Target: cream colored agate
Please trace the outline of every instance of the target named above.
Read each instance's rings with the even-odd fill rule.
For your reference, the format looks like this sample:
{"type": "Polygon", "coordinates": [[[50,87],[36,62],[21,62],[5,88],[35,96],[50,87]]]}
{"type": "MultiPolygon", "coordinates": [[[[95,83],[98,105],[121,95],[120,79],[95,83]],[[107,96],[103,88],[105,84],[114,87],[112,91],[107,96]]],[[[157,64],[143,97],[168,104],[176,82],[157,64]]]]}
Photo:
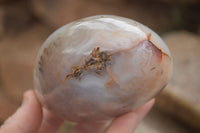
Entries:
{"type": "Polygon", "coordinates": [[[154,32],[147,27],[135,21],[122,17],[107,15],[100,15],[86,18],[73,22],[62,27],[53,33],[43,44],[38,54],[35,66],[34,75],[34,83],[37,95],[42,104],[49,110],[65,119],[76,122],[87,121],[105,121],[130,111],[145,103],[157,94],[167,83],[171,75],[172,69],[172,58],[169,49],[160,37],[154,32]],[[92,54],[98,47],[100,52],[104,52],[110,57],[110,61],[105,61],[99,71],[98,65],[93,65],[85,67],[86,62],[92,57],[92,54]],[[66,78],[67,75],[73,75],[73,73],[80,76],[77,76],[66,78]],[[81,70],[81,74],[75,72],[75,70],[81,70]],[[71,70],[76,66],[76,69],[71,70]]]}

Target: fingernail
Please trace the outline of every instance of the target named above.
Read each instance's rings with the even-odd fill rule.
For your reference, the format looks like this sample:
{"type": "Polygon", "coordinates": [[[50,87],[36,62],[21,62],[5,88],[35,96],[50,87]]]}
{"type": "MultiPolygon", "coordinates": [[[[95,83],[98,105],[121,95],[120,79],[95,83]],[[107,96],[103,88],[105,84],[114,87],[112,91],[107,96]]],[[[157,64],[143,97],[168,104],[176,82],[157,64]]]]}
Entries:
{"type": "Polygon", "coordinates": [[[30,90],[29,90],[25,92],[23,96],[23,100],[22,105],[23,106],[27,104],[30,98],[29,99],[30,90]]]}

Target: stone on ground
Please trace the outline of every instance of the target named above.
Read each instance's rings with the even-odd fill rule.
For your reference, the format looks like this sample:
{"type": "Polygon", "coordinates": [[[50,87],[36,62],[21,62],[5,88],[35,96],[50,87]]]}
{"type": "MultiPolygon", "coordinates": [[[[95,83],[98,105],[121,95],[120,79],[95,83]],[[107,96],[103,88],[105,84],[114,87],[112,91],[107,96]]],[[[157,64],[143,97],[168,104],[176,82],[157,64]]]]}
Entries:
{"type": "Polygon", "coordinates": [[[200,37],[191,33],[190,33],[182,31],[178,32],[170,33],[163,37],[170,49],[173,57],[174,66],[174,70],[172,78],[169,84],[159,96],[158,97],[156,106],[179,120],[192,127],[198,129],[196,130],[200,130],[200,68],[200,37]]]}

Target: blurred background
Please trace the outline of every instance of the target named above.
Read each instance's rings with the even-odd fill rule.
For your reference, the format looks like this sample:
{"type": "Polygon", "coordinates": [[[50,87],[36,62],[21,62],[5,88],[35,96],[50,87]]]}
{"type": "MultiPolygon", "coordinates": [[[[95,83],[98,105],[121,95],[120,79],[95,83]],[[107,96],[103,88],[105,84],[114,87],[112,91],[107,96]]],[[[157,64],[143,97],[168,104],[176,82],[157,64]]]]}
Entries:
{"type": "MultiPolygon", "coordinates": [[[[200,133],[200,0],[0,0],[0,123],[2,124],[6,118],[13,113],[21,103],[23,92],[33,88],[33,74],[34,62],[37,52],[44,41],[54,30],[63,25],[79,18],[100,14],[107,14],[118,15],[136,20],[148,26],[160,34],[171,50],[174,62],[174,74],[168,86],[157,96],[157,100],[155,106],[148,115],[141,123],[134,133],[200,133]]],[[[66,123],[60,128],[59,133],[66,133],[72,127],[66,123]]]]}

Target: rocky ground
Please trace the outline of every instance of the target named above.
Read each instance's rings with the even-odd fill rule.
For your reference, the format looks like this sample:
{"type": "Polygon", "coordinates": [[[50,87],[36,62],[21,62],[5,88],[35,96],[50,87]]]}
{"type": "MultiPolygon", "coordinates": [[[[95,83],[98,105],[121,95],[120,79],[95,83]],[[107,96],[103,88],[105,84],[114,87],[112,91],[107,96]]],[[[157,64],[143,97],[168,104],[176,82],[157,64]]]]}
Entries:
{"type": "MultiPolygon", "coordinates": [[[[162,93],[158,95],[156,103],[153,109],[140,125],[134,133],[195,133],[200,131],[200,73],[200,35],[200,18],[196,17],[195,14],[200,12],[198,8],[198,1],[194,0],[190,1],[185,1],[179,0],[175,4],[170,0],[150,0],[154,2],[147,3],[128,0],[99,0],[95,1],[89,0],[86,2],[83,0],[54,1],[42,0],[33,0],[28,2],[20,0],[15,1],[9,0],[0,0],[0,124],[10,115],[14,112],[21,103],[23,93],[25,90],[33,88],[33,75],[34,61],[38,50],[43,42],[52,31],[66,23],[82,17],[99,14],[113,14],[128,17],[139,21],[147,25],[162,35],[163,38],[171,50],[174,62],[174,74],[169,84],[162,93]],[[191,7],[193,10],[188,11],[191,7]]],[[[70,128],[66,123],[61,128],[59,133],[63,133],[70,128]]]]}

